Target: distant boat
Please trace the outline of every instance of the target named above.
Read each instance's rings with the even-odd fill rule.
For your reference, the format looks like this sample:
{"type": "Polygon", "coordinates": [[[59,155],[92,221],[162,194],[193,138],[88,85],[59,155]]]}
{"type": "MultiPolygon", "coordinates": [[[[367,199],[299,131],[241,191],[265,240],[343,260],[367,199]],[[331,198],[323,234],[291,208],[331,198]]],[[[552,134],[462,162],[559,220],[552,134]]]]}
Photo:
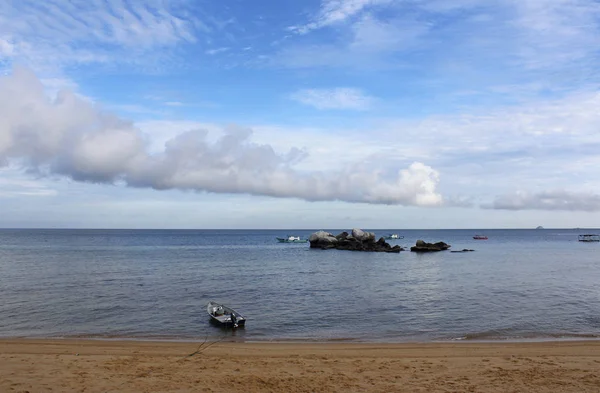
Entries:
{"type": "Polygon", "coordinates": [[[539,227],[536,227],[536,229],[540,230],[545,228],[541,226],[537,226],[539,227]]]}
{"type": "Polygon", "coordinates": [[[207,304],[207,312],[212,319],[224,325],[230,325],[235,328],[245,325],[246,318],[234,310],[230,308],[223,305],[218,304],[212,301],[207,304]]]}
{"type": "Polygon", "coordinates": [[[397,240],[405,238],[403,237],[405,236],[400,236],[397,234],[390,234],[384,237],[386,239],[397,240]]]}
{"type": "Polygon", "coordinates": [[[583,242],[600,242],[600,235],[596,234],[581,234],[583,235],[578,235],[578,241],[583,242]]]}
{"type": "Polygon", "coordinates": [[[472,237],[474,238],[472,239],[479,240],[488,240],[488,237],[483,235],[476,235],[472,237]]]}
{"type": "Polygon", "coordinates": [[[302,239],[298,236],[289,236],[286,238],[280,238],[278,237],[276,238],[278,242],[283,243],[306,243],[309,241],[306,239],[302,239]]]}

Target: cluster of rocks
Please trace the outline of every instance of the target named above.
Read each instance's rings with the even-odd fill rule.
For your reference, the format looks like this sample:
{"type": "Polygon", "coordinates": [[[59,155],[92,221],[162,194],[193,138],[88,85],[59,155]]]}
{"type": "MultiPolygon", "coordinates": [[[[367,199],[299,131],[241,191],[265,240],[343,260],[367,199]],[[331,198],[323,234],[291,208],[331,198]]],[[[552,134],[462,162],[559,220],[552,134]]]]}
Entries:
{"type": "Polygon", "coordinates": [[[416,245],[409,249],[414,252],[430,252],[443,251],[449,249],[451,246],[446,243],[442,242],[432,243],[428,243],[422,240],[417,240],[416,245]]]}
{"type": "MultiPolygon", "coordinates": [[[[401,246],[397,245],[392,246],[385,241],[385,238],[381,237],[377,240],[374,233],[354,228],[351,233],[345,232],[336,235],[323,231],[319,231],[312,234],[309,238],[311,248],[359,251],[381,252],[398,253],[405,250],[401,246]]],[[[445,242],[429,243],[422,240],[417,240],[416,244],[409,249],[414,252],[435,252],[448,250],[451,246],[445,242]]],[[[464,249],[459,251],[451,251],[454,252],[469,252],[474,250],[468,249],[464,249]]]]}
{"type": "Polygon", "coordinates": [[[309,238],[310,248],[331,249],[357,251],[384,252],[398,253],[404,249],[398,245],[392,246],[386,242],[383,236],[377,241],[374,233],[362,231],[361,229],[353,229],[351,235],[347,232],[343,232],[335,236],[333,234],[323,231],[319,231],[312,234],[309,238]]]}

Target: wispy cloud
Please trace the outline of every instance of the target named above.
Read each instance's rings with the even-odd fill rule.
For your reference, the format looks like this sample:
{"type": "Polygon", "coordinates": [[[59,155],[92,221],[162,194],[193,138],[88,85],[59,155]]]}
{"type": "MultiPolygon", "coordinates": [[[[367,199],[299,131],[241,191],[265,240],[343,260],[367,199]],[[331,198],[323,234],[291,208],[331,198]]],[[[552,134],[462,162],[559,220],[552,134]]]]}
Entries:
{"type": "Polygon", "coordinates": [[[320,9],[311,22],[304,25],[291,27],[290,30],[302,34],[327,26],[337,23],[340,23],[358,14],[362,11],[372,6],[391,3],[394,0],[322,0],[320,9]]]}
{"type": "Polygon", "coordinates": [[[206,51],[205,53],[209,55],[215,55],[217,54],[226,52],[230,50],[230,48],[226,47],[221,47],[219,48],[211,49],[206,51]]]}
{"type": "Polygon", "coordinates": [[[532,69],[547,68],[555,68],[584,60],[591,55],[597,56],[598,52],[596,48],[600,45],[600,25],[597,21],[600,17],[600,3],[592,0],[526,0],[513,2],[517,15],[513,23],[518,29],[518,40],[517,54],[523,61],[524,65],[532,69]]]}
{"type": "Polygon", "coordinates": [[[113,104],[108,106],[108,109],[122,113],[126,113],[129,115],[135,114],[140,115],[140,114],[147,115],[159,115],[164,114],[164,111],[159,110],[152,107],[138,104],[124,103],[119,104],[113,104]]]}
{"type": "Polygon", "coordinates": [[[42,2],[24,0],[16,2],[0,2],[0,55],[39,68],[55,65],[84,64],[114,62],[134,62],[139,61],[134,54],[152,53],[156,57],[156,49],[160,47],[163,51],[180,43],[195,43],[197,32],[206,32],[208,28],[204,24],[185,9],[185,4],[180,1],[170,2],[152,0],[141,3],[129,1],[79,0],[66,2],[53,0],[42,2]]]}
{"type": "Polygon", "coordinates": [[[510,195],[505,195],[497,197],[492,204],[482,206],[485,208],[507,210],[544,210],[557,211],[561,210],[570,211],[584,211],[591,212],[600,211],[600,195],[589,192],[571,192],[564,190],[554,190],[550,191],[545,191],[534,193],[520,192],[510,195]]]}
{"type": "MultiPolygon", "coordinates": [[[[448,85],[460,79],[469,85],[460,88],[483,90],[495,85],[544,84],[554,90],[571,90],[582,83],[591,84],[600,83],[600,76],[595,65],[600,61],[600,55],[596,49],[600,46],[600,4],[594,0],[495,0],[487,2],[476,0],[420,1],[416,0],[371,2],[372,1],[324,1],[312,21],[295,28],[300,33],[314,32],[311,40],[300,37],[291,40],[277,53],[269,57],[269,64],[292,68],[317,68],[321,67],[369,69],[412,69],[419,66],[419,72],[448,85]],[[316,30],[335,23],[336,29],[326,33],[316,30]]],[[[545,94],[546,88],[536,93],[545,94]]]]}
{"type": "Polygon", "coordinates": [[[180,107],[185,105],[185,104],[179,101],[167,101],[169,102],[165,102],[164,105],[174,107],[180,107]]]}
{"type": "MultiPolygon", "coordinates": [[[[48,187],[43,183],[30,180],[24,180],[0,178],[0,198],[38,197],[46,197],[59,195],[58,194],[57,190],[48,187]]],[[[3,170],[0,170],[0,174],[2,174],[3,170]]]]}
{"type": "Polygon", "coordinates": [[[311,106],[323,110],[329,109],[350,110],[367,110],[373,102],[374,98],[363,93],[361,90],[352,88],[335,88],[333,89],[302,89],[292,94],[290,98],[303,104],[311,106]]]}
{"type": "Polygon", "coordinates": [[[282,66],[290,68],[306,68],[319,67],[371,69],[376,68],[394,68],[403,63],[394,58],[397,54],[417,48],[421,45],[421,39],[426,36],[431,27],[429,23],[416,19],[411,16],[393,16],[384,21],[370,14],[366,14],[356,18],[344,28],[336,40],[321,41],[317,44],[291,44],[284,47],[276,54],[268,58],[268,64],[276,66],[282,66]]]}
{"type": "Polygon", "coordinates": [[[16,39],[21,36],[42,40],[66,42],[87,42],[91,41],[120,46],[137,48],[144,47],[168,46],[181,41],[195,42],[194,32],[198,22],[192,16],[178,13],[175,7],[171,7],[166,3],[154,0],[141,3],[125,1],[78,0],[66,2],[52,0],[42,3],[30,0],[24,0],[17,2],[4,2],[0,9],[3,33],[12,35],[16,39]]]}

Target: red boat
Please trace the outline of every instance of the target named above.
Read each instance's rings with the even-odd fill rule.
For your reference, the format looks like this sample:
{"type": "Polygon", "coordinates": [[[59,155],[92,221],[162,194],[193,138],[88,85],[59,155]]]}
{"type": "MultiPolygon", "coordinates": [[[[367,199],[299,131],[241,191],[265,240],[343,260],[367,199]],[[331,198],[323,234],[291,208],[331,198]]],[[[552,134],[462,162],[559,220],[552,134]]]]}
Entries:
{"type": "Polygon", "coordinates": [[[480,235],[477,235],[473,236],[473,239],[478,240],[488,240],[488,237],[486,236],[480,235]]]}

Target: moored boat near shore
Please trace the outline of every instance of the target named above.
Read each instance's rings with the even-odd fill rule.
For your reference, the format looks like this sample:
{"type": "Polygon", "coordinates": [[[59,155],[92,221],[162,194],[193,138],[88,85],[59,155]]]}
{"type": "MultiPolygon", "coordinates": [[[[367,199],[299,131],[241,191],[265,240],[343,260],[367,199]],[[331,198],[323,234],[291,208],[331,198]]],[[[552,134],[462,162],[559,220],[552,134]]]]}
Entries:
{"type": "Polygon", "coordinates": [[[239,313],[234,310],[230,308],[212,301],[207,304],[207,312],[212,319],[222,324],[226,325],[230,325],[235,328],[245,325],[246,318],[239,313]]]}

